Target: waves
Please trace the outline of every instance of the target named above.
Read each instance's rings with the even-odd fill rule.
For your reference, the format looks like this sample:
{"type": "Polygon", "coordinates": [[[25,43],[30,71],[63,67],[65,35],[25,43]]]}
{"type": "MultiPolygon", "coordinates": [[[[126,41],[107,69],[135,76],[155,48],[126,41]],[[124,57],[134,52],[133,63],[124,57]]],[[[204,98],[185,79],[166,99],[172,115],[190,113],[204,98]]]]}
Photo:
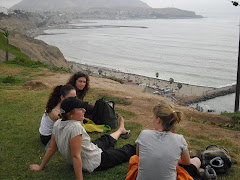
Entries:
{"type": "MultiPolygon", "coordinates": [[[[89,25],[94,25],[95,28],[67,29],[49,30],[48,34],[56,34],[53,36],[39,36],[37,38],[57,47],[61,50],[67,59],[82,63],[110,68],[151,77],[155,77],[155,73],[159,72],[159,78],[164,79],[174,78],[175,81],[191,84],[208,86],[213,87],[219,87],[236,82],[236,73],[238,45],[238,22],[234,20],[203,18],[205,19],[167,20],[141,20],[109,21],[105,20],[97,21],[90,21],[89,25]],[[109,28],[100,28],[106,26],[109,28]],[[146,28],[138,28],[140,27],[148,27],[146,28]]],[[[83,24],[88,25],[88,23],[83,24]]]]}

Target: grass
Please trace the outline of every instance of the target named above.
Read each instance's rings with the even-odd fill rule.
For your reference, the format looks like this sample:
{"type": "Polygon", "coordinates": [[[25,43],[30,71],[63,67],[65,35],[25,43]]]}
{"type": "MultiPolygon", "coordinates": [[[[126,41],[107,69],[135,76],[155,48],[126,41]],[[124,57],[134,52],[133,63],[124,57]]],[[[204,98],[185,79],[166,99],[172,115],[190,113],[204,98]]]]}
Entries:
{"type": "Polygon", "coordinates": [[[115,103],[116,104],[129,105],[132,103],[121,98],[116,97],[105,94],[99,94],[99,95],[98,99],[103,98],[107,101],[114,101],[115,103]]]}
{"type": "MultiPolygon", "coordinates": [[[[0,151],[1,157],[0,161],[1,165],[0,172],[1,179],[46,179],[46,177],[49,179],[74,179],[75,177],[72,167],[68,165],[60,154],[56,153],[43,171],[35,172],[28,170],[29,163],[40,163],[44,153],[44,148],[39,139],[39,134],[38,130],[41,118],[44,111],[46,101],[50,92],[49,90],[43,91],[29,91],[21,89],[15,89],[14,87],[7,84],[8,89],[0,89],[0,97],[1,101],[0,106],[0,136],[2,140],[0,146],[3,149],[0,151]]],[[[90,173],[84,173],[85,179],[123,179],[128,170],[128,163],[127,163],[107,171],[90,173]]],[[[126,129],[131,129],[132,134],[128,140],[120,139],[117,144],[117,148],[128,143],[134,144],[135,141],[142,128],[140,124],[132,122],[126,122],[126,129]]],[[[125,110],[117,109],[117,111],[127,119],[135,115],[135,114],[125,110]]],[[[103,134],[101,133],[89,133],[93,140],[103,134]]],[[[115,130],[111,130],[112,133],[115,130]]]]}
{"type": "Polygon", "coordinates": [[[224,111],[226,112],[222,112],[221,115],[227,116],[230,117],[236,121],[240,122],[240,112],[237,112],[231,113],[224,111]]]}
{"type": "Polygon", "coordinates": [[[8,62],[3,62],[6,64],[14,64],[26,67],[35,68],[47,68],[55,72],[61,71],[70,73],[71,71],[69,69],[62,67],[50,66],[39,61],[33,61],[29,58],[23,57],[16,57],[15,59],[7,61],[8,62]]]}
{"type": "MultiPolygon", "coordinates": [[[[222,123],[218,124],[214,122],[209,121],[195,118],[191,117],[188,117],[189,120],[197,123],[205,124],[215,126],[221,127],[227,129],[233,130],[240,131],[240,121],[238,120],[234,122],[236,123],[222,123]]],[[[231,117],[230,114],[229,117],[231,117]]]]}
{"type": "MultiPolygon", "coordinates": [[[[18,48],[10,44],[9,43],[8,51],[9,53],[14,55],[16,58],[13,60],[9,60],[8,62],[4,62],[4,63],[11,64],[17,64],[21,66],[28,67],[37,68],[42,67],[50,69],[50,70],[55,72],[57,71],[61,71],[70,73],[71,71],[72,70],[62,67],[51,66],[43,63],[39,61],[32,61],[30,57],[25,54],[18,48]]],[[[6,51],[6,44],[7,40],[6,39],[2,33],[0,33],[0,49],[3,49],[1,50],[6,51]]]]}
{"type": "MultiPolygon", "coordinates": [[[[27,78],[35,78],[32,75],[33,72],[38,74],[44,77],[44,71],[35,68],[35,70],[29,67],[23,67],[18,65],[6,64],[0,63],[0,77],[1,81],[0,86],[0,135],[1,139],[0,144],[1,151],[0,152],[0,175],[1,179],[52,179],[75,179],[74,171],[72,166],[68,164],[60,153],[56,152],[45,168],[41,171],[37,172],[31,171],[28,168],[31,163],[40,163],[44,154],[44,147],[41,143],[39,137],[39,131],[38,131],[41,119],[50,91],[51,90],[35,91],[30,91],[19,88],[27,78]],[[2,79],[8,79],[9,83],[3,83],[2,79]],[[4,71],[7,69],[12,71],[8,78],[8,71],[4,71]],[[14,81],[19,78],[22,81],[14,81]]],[[[213,139],[207,136],[195,134],[190,134],[184,129],[178,126],[177,133],[183,134],[189,144],[189,149],[195,148],[203,150],[209,145],[214,144],[227,148],[234,161],[239,160],[240,146],[230,141],[223,138],[219,140],[213,139]]],[[[118,98],[104,94],[104,97],[107,97],[118,102],[115,108],[117,113],[123,116],[126,120],[126,128],[131,130],[131,135],[129,139],[119,139],[116,148],[128,143],[133,145],[143,127],[140,124],[128,121],[128,119],[135,117],[137,118],[137,114],[120,108],[118,104],[123,104],[124,99],[118,98]]],[[[108,179],[120,180],[124,179],[128,171],[128,162],[106,171],[94,172],[90,174],[84,171],[84,179],[95,180],[110,180],[108,179]]],[[[239,166],[234,165],[225,176],[218,176],[218,179],[230,179],[234,180],[240,178],[240,171],[239,166]]],[[[102,90],[96,89],[91,89],[86,100],[94,102],[102,95],[102,90]]],[[[102,135],[102,133],[89,133],[92,139],[93,140],[102,135]]],[[[115,130],[111,130],[110,133],[114,131],[115,130]]]]}
{"type": "MultiPolygon", "coordinates": [[[[9,53],[10,53],[19,58],[26,59],[30,59],[29,57],[22,52],[21,51],[20,49],[10,44],[9,45],[8,50],[9,48],[9,53]]],[[[1,50],[6,51],[6,41],[7,41],[3,34],[1,32],[0,35],[0,49],[3,49],[1,50]]]]}

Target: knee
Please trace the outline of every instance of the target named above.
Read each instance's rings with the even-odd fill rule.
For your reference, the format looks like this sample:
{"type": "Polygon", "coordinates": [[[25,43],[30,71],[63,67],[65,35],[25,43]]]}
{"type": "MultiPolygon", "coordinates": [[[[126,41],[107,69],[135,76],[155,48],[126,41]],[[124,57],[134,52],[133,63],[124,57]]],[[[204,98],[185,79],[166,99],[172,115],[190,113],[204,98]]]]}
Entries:
{"type": "Polygon", "coordinates": [[[192,158],[190,159],[190,163],[194,165],[197,169],[199,169],[201,165],[201,160],[197,157],[192,158]]]}

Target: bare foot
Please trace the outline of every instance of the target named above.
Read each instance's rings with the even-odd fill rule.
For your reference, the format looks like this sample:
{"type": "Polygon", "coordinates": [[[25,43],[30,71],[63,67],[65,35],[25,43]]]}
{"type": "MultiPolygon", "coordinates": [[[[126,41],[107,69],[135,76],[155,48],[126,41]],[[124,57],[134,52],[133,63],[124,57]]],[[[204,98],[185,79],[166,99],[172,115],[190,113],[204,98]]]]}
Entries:
{"type": "MultiPolygon", "coordinates": [[[[127,135],[129,135],[130,131],[131,130],[128,131],[125,129],[124,124],[124,120],[122,116],[119,116],[119,126],[118,130],[113,133],[110,134],[110,137],[111,135],[114,139],[118,140],[120,136],[122,136],[126,134],[127,135]]],[[[127,136],[125,137],[121,137],[125,139],[128,138],[127,136]]]]}
{"type": "Polygon", "coordinates": [[[126,132],[126,130],[124,126],[124,119],[121,115],[119,118],[119,131],[120,129],[122,133],[126,132]]]}

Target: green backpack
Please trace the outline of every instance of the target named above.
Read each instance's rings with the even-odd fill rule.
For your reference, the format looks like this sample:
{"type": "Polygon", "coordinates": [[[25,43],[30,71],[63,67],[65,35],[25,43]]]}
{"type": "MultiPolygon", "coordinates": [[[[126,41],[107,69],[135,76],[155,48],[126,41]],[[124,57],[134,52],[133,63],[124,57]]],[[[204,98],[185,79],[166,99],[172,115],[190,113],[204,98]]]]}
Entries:
{"type": "Polygon", "coordinates": [[[214,169],[217,174],[223,174],[225,173],[231,168],[232,164],[231,158],[228,151],[224,148],[222,147],[218,147],[215,145],[211,145],[207,147],[206,150],[201,152],[201,156],[202,166],[204,168],[209,165],[214,169]]]}

